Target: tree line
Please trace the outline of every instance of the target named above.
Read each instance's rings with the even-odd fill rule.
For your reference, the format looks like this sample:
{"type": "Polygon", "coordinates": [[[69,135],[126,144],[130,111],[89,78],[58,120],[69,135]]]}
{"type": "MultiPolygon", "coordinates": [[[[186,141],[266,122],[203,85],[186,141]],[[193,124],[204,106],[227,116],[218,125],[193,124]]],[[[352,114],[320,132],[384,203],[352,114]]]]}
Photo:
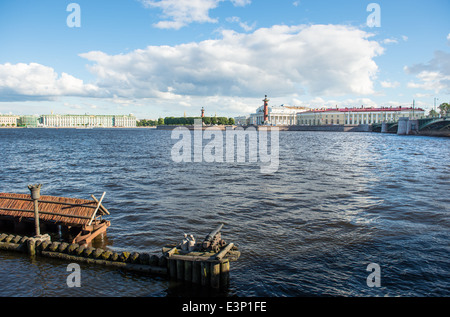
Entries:
{"type": "Polygon", "coordinates": [[[137,126],[140,127],[156,126],[160,125],[164,125],[164,119],[161,118],[157,120],[149,120],[145,119],[139,120],[137,122],[137,126]]]}

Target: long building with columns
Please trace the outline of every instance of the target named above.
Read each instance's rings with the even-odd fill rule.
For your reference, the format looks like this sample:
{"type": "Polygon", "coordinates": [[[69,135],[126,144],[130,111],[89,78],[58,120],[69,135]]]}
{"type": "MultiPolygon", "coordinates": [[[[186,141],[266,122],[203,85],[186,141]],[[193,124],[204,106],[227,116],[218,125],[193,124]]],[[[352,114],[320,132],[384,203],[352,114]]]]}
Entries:
{"type": "Polygon", "coordinates": [[[297,125],[349,125],[372,124],[387,122],[397,122],[401,117],[414,118],[418,119],[425,117],[425,110],[420,108],[406,107],[392,107],[370,108],[360,107],[362,108],[320,109],[315,109],[297,114],[297,125]]]}
{"type": "Polygon", "coordinates": [[[62,127],[60,128],[69,127],[101,127],[105,128],[120,127],[136,127],[137,118],[132,114],[128,115],[59,115],[53,114],[51,115],[42,115],[40,119],[41,123],[44,127],[62,127]]]}
{"type": "Polygon", "coordinates": [[[362,106],[359,108],[354,107],[338,108],[319,108],[315,109],[285,105],[277,106],[269,106],[269,100],[267,96],[263,99],[264,105],[258,108],[256,112],[247,117],[237,117],[236,124],[243,125],[249,124],[254,125],[284,126],[305,125],[348,125],[375,124],[385,122],[396,122],[403,117],[413,119],[425,118],[425,110],[413,107],[366,107],[362,106]]]}

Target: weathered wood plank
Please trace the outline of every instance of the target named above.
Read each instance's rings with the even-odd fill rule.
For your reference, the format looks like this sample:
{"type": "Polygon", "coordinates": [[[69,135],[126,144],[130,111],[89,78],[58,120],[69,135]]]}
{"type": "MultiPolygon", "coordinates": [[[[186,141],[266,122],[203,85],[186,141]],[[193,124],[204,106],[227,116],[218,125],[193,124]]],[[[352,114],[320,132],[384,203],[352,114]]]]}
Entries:
{"type": "MultiPolygon", "coordinates": [[[[43,211],[39,211],[39,214],[49,215],[56,216],[71,218],[86,219],[91,219],[91,217],[86,216],[74,215],[68,214],[64,214],[52,212],[43,211]]],[[[0,210],[13,211],[22,212],[26,212],[33,213],[33,217],[30,218],[34,218],[34,210],[17,209],[11,208],[6,208],[0,207],[0,210]]]]}
{"type": "Polygon", "coordinates": [[[229,245],[227,246],[220,252],[216,255],[216,257],[218,260],[222,260],[230,250],[234,247],[234,243],[229,243],[231,244],[227,244],[229,245]]]}

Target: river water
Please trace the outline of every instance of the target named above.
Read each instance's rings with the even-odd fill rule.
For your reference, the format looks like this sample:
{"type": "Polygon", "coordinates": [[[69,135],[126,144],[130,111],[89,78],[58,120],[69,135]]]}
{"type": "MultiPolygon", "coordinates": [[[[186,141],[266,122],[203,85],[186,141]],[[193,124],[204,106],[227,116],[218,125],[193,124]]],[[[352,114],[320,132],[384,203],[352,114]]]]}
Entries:
{"type": "Polygon", "coordinates": [[[170,242],[179,242],[185,233],[191,233],[201,240],[219,224],[224,223],[223,238],[240,246],[241,258],[232,264],[229,289],[215,293],[169,281],[164,278],[145,275],[81,264],[82,287],[68,288],[66,281],[68,275],[66,262],[38,258],[33,261],[24,255],[0,252],[0,296],[205,296],[282,297],[317,296],[450,296],[450,218],[450,139],[368,133],[279,132],[279,168],[275,174],[261,174],[259,162],[197,163],[174,163],[170,153],[176,141],[171,139],[171,132],[149,129],[0,129],[0,192],[28,193],[28,184],[43,183],[42,194],[90,199],[91,193],[98,197],[106,191],[104,205],[112,214],[106,218],[112,222],[105,239],[94,242],[115,251],[125,250],[160,254],[161,247],[170,242]],[[369,287],[367,266],[373,262],[380,266],[380,287],[369,287]]]}

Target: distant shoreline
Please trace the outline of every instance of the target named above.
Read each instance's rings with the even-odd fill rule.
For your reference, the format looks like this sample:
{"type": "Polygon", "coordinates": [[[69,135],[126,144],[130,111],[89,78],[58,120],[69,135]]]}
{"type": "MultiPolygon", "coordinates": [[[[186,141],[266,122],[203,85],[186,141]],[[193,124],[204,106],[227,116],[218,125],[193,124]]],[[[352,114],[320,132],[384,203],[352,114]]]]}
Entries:
{"type": "Polygon", "coordinates": [[[0,127],[0,129],[76,129],[83,130],[102,129],[156,129],[155,125],[152,127],[89,127],[85,128],[81,127],[0,127]]]}

